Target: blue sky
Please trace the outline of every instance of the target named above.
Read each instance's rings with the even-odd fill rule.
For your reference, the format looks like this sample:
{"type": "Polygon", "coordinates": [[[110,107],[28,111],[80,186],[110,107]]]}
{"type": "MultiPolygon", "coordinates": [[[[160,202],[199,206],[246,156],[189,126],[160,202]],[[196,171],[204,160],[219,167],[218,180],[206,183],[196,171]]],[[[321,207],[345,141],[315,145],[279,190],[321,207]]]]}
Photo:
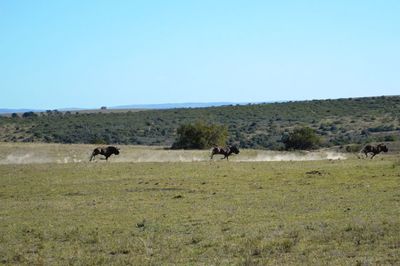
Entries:
{"type": "Polygon", "coordinates": [[[0,4],[0,108],[38,108],[49,109],[71,107],[97,108],[104,105],[109,106],[132,104],[229,101],[236,102],[252,102],[336,98],[400,94],[400,1],[395,0],[313,1],[182,1],[78,1],[2,0],[0,4]]]}

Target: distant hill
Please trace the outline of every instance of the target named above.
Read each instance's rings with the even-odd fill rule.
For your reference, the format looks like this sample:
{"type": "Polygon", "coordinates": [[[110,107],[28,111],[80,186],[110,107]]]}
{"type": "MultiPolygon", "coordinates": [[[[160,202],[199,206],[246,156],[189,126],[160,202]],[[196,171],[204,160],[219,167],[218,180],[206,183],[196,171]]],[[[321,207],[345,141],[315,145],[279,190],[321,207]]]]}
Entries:
{"type": "Polygon", "coordinates": [[[368,142],[384,141],[389,142],[400,140],[400,96],[375,97],[339,99],[238,105],[235,104],[211,107],[191,108],[174,108],[164,109],[158,108],[147,110],[120,110],[113,112],[53,112],[45,112],[24,118],[0,117],[0,141],[34,142],[77,143],[106,143],[169,146],[173,143],[176,137],[176,129],[182,124],[200,121],[225,125],[228,129],[230,142],[238,143],[243,148],[283,149],[282,138],[295,128],[307,126],[315,130],[322,140],[322,147],[328,147],[338,145],[361,144],[368,142]]]}
{"type": "MultiPolygon", "coordinates": [[[[200,103],[176,103],[154,104],[138,104],[128,105],[114,106],[106,107],[107,110],[118,110],[125,109],[123,110],[136,109],[142,110],[145,109],[162,109],[185,108],[200,108],[221,106],[228,105],[237,105],[235,104],[243,105],[248,103],[221,102],[207,102],[203,103],[199,102],[200,103]]],[[[45,112],[45,109],[27,109],[29,108],[21,109],[10,109],[4,108],[0,110],[0,114],[22,113],[27,112],[45,112]]],[[[100,106],[99,109],[83,108],[60,108],[55,109],[62,112],[71,111],[83,111],[94,112],[100,110],[100,106]]]]}
{"type": "Polygon", "coordinates": [[[207,103],[176,103],[154,104],[142,104],[130,105],[126,105],[111,107],[108,109],[164,109],[183,108],[199,108],[212,107],[229,105],[238,104],[246,104],[248,103],[243,103],[223,102],[211,102],[207,103]]]}
{"type": "MultiPolygon", "coordinates": [[[[2,108],[4,109],[0,109],[0,114],[10,114],[15,113],[20,114],[26,112],[36,112],[36,113],[40,112],[44,112],[47,110],[39,109],[12,109],[2,108]]],[[[62,112],[69,111],[77,111],[84,110],[86,109],[78,108],[60,108],[62,109],[57,109],[57,110],[62,112]]]]}
{"type": "Polygon", "coordinates": [[[28,109],[12,109],[2,108],[4,109],[0,109],[0,114],[6,114],[10,113],[8,114],[15,113],[21,113],[33,111],[34,112],[40,112],[44,110],[28,109]]]}

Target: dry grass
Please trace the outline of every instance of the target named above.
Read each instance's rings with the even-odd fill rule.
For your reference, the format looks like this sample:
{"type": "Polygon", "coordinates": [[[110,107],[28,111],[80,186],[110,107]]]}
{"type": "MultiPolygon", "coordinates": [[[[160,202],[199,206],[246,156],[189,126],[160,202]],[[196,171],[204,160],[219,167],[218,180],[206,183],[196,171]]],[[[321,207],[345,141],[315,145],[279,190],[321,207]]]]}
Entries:
{"type": "MultiPolygon", "coordinates": [[[[263,265],[267,264],[342,265],[400,264],[400,162],[396,156],[381,156],[374,160],[333,160],[290,162],[228,162],[219,160],[199,162],[132,163],[115,161],[108,163],[78,163],[10,164],[0,165],[0,264],[93,265],[158,265],[163,264],[202,265],[263,265]]],[[[87,151],[88,145],[65,145],[58,148],[63,157],[66,150],[81,151],[87,151]]],[[[33,145],[39,150],[48,146],[33,145]]]]}

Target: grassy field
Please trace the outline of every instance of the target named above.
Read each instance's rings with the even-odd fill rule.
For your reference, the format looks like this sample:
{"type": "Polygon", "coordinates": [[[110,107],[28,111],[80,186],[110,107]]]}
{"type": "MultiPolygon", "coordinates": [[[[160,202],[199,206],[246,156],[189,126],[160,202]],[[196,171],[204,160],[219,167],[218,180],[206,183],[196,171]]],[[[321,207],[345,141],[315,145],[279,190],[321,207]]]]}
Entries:
{"type": "MultiPolygon", "coordinates": [[[[137,162],[123,161],[123,157],[170,152],[155,148],[123,147],[126,152],[108,162],[90,163],[86,161],[92,148],[90,145],[0,144],[1,157],[0,176],[0,264],[75,265],[173,265],[264,265],[268,264],[339,265],[400,265],[400,157],[395,154],[378,156],[373,160],[359,160],[352,156],[345,160],[289,161],[272,162],[240,161],[241,156],[250,158],[256,151],[244,151],[236,157],[236,161],[204,160],[189,162],[168,161],[160,162],[137,162]],[[44,161],[12,161],[9,156],[26,155],[29,149],[36,151],[31,157],[57,158],[44,161]]],[[[207,151],[192,155],[207,158],[207,151]]]]}

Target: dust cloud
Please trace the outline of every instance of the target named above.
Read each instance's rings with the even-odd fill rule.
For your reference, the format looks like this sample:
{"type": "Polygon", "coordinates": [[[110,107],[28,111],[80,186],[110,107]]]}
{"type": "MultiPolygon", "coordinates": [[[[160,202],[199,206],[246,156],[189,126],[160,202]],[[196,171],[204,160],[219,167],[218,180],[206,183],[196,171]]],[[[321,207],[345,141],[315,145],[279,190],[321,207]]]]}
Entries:
{"type": "Polygon", "coordinates": [[[52,162],[52,159],[42,155],[43,156],[36,156],[32,153],[27,153],[25,154],[11,154],[7,155],[5,159],[0,160],[0,164],[23,164],[42,163],[48,163],[52,162]]]}
{"type": "Polygon", "coordinates": [[[283,152],[263,151],[261,151],[252,156],[238,156],[234,161],[248,162],[252,162],[275,161],[305,161],[326,160],[343,160],[348,158],[344,154],[331,151],[301,152],[303,153],[291,152],[283,152]]]}
{"type": "MultiPolygon", "coordinates": [[[[153,162],[193,162],[210,161],[209,151],[160,150],[130,149],[124,151],[119,155],[110,157],[108,162],[130,162],[134,163],[153,162]]],[[[243,150],[240,154],[231,156],[228,161],[237,162],[257,162],[280,161],[302,161],[325,160],[342,160],[347,159],[346,155],[341,153],[330,151],[298,152],[288,152],[247,150],[243,150]]],[[[49,154],[36,152],[18,153],[12,153],[4,155],[0,160],[0,164],[22,164],[53,163],[63,164],[72,163],[89,163],[89,155],[80,153],[74,154],[70,151],[66,151],[59,153],[51,153],[49,154]]],[[[93,163],[106,163],[102,156],[98,155],[93,163]]],[[[213,161],[220,161],[223,156],[219,155],[215,155],[213,161]]]]}

